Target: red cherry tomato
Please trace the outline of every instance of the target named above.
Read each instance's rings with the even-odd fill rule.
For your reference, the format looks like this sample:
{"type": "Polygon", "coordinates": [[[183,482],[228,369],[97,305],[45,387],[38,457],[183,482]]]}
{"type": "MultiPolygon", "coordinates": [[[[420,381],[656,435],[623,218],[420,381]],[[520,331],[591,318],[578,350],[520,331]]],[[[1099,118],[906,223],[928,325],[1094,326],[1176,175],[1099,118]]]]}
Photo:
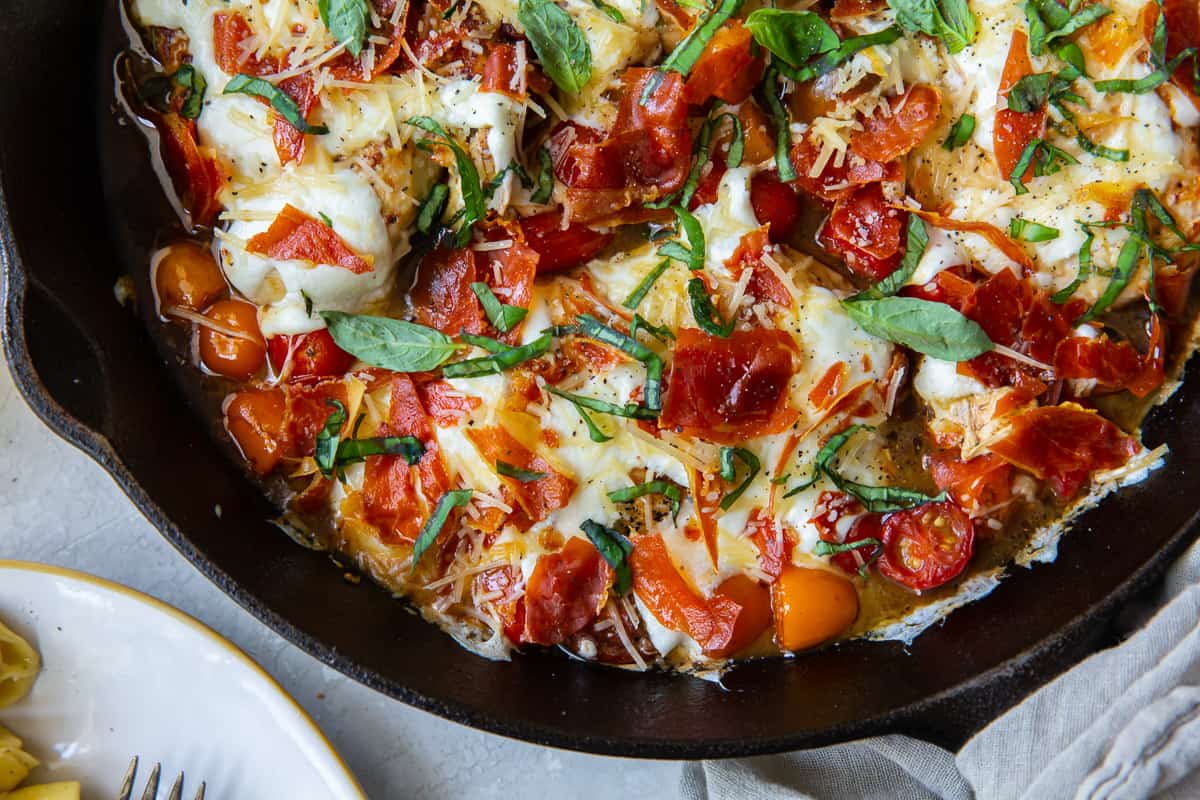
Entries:
{"type": "Polygon", "coordinates": [[[802,211],[800,201],[792,187],[779,181],[775,175],[768,173],[759,173],[751,179],[751,203],[756,217],[760,223],[770,224],[769,237],[772,242],[781,242],[790,239],[800,220],[802,211]]]}
{"type": "Polygon", "coordinates": [[[581,224],[570,224],[566,229],[562,228],[562,212],[555,210],[538,214],[521,220],[520,224],[525,236],[527,246],[538,253],[537,274],[546,274],[564,271],[591,260],[613,240],[614,234],[595,231],[581,224]]]}
{"type": "Polygon", "coordinates": [[[882,532],[884,551],[878,563],[881,574],[914,590],[921,591],[943,585],[960,574],[968,563],[973,553],[974,529],[966,513],[952,502],[928,504],[890,515],[884,520],[882,532]]]}
{"type": "Polygon", "coordinates": [[[295,336],[275,336],[268,341],[268,352],[272,368],[277,372],[282,370],[287,360],[289,348],[293,348],[289,378],[294,379],[343,375],[354,364],[355,358],[339,348],[326,328],[309,333],[295,336]]]}

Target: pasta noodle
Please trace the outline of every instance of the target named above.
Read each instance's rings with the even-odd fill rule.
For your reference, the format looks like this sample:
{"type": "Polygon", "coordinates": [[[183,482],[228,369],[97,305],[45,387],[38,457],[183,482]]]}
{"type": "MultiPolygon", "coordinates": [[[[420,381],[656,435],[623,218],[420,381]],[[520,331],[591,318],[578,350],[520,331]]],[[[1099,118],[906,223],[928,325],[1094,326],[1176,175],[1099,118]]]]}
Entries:
{"type": "Polygon", "coordinates": [[[80,800],[80,783],[73,782],[59,782],[30,786],[23,788],[11,793],[0,795],[0,800],[80,800]]]}
{"type": "Polygon", "coordinates": [[[0,622],[0,709],[9,706],[21,699],[29,692],[40,669],[40,657],[30,644],[0,622]]]}
{"type": "Polygon", "coordinates": [[[26,778],[30,770],[38,765],[38,760],[23,750],[21,740],[8,730],[0,726],[0,792],[7,792],[12,790],[26,778]]]}

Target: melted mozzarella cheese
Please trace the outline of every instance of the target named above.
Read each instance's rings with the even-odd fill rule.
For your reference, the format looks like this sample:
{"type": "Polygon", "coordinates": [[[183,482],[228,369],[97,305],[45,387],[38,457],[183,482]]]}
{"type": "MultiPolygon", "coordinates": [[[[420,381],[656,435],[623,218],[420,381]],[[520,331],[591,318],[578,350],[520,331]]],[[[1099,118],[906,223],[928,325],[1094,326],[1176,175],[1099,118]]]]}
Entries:
{"type": "Polygon", "coordinates": [[[264,336],[309,332],[324,326],[318,317],[308,317],[304,293],[311,299],[316,310],[337,310],[352,313],[364,312],[384,302],[390,288],[396,255],[380,210],[380,202],[368,182],[351,169],[339,169],[327,175],[300,168],[289,172],[273,184],[242,192],[231,198],[227,214],[233,221],[220,242],[221,262],[233,287],[261,307],[260,322],[264,336]],[[281,261],[246,252],[246,243],[254,236],[265,231],[287,203],[315,218],[326,214],[338,234],[354,251],[373,260],[373,271],[357,275],[344,268],[293,260],[281,261]]]}
{"type": "MultiPolygon", "coordinates": [[[[472,80],[449,81],[440,89],[439,99],[447,124],[464,131],[485,130],[488,150],[493,160],[495,175],[517,162],[520,136],[524,119],[524,104],[502,93],[481,91],[479,82],[472,80]]],[[[500,211],[507,207],[511,197],[513,178],[511,173],[506,175],[491,199],[491,207],[500,211]]]]}
{"type": "Polygon", "coordinates": [[[725,171],[719,184],[716,202],[698,207],[694,214],[704,230],[706,243],[705,268],[710,274],[728,278],[729,272],[725,262],[731,258],[745,235],[761,227],[754,213],[750,198],[750,182],[753,170],[748,166],[725,171]]]}

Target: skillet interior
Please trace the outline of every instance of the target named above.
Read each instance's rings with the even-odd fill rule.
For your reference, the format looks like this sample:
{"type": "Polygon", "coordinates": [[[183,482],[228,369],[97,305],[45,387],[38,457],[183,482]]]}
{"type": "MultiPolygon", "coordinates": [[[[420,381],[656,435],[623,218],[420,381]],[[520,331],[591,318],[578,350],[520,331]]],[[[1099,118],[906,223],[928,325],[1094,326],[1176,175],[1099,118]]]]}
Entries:
{"type": "Polygon", "coordinates": [[[1173,434],[1167,467],[1083,517],[1062,544],[1059,561],[1011,576],[990,597],[957,612],[906,650],[898,645],[854,643],[787,661],[756,662],[734,670],[723,687],[699,681],[593,667],[548,655],[521,656],[509,664],[475,658],[376,587],[347,583],[325,555],[302,550],[265,521],[274,511],[185,404],[191,393],[140,320],[113,301],[113,284],[123,272],[141,276],[156,235],[172,218],[147,160],[142,136],[114,107],[110,65],[122,42],[114,0],[10,0],[0,25],[0,183],[0,252],[5,278],[5,350],[25,397],[53,428],[97,459],[168,539],[208,577],[277,632],[331,666],[393,697],[465,724],[532,741],[591,752],[652,757],[720,757],[777,751],[888,731],[906,731],[952,746],[1103,640],[1106,621],[1133,593],[1147,585],[1194,536],[1195,499],[1200,493],[1200,410],[1200,379],[1192,379],[1146,426],[1145,442],[1152,447],[1173,434]]]}

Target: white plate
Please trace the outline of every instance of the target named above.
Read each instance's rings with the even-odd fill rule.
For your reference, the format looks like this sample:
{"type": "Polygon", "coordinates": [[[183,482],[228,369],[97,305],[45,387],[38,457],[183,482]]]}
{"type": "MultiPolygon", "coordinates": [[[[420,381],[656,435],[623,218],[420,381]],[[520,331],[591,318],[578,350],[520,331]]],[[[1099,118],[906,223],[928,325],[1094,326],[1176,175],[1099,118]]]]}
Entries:
{"type": "Polygon", "coordinates": [[[82,781],[85,798],[114,798],[130,758],[136,753],[142,760],[137,796],[153,762],[161,761],[168,779],[159,796],[166,797],[170,782],[181,769],[187,776],[184,798],[191,798],[201,779],[207,782],[207,800],[258,798],[265,800],[364,800],[364,796],[351,773],[311,719],[266,672],[230,643],[194,619],[144,594],[85,574],[42,565],[0,560],[0,619],[37,646],[44,668],[30,696],[0,713],[0,723],[17,733],[43,765],[30,778],[82,781]]]}

